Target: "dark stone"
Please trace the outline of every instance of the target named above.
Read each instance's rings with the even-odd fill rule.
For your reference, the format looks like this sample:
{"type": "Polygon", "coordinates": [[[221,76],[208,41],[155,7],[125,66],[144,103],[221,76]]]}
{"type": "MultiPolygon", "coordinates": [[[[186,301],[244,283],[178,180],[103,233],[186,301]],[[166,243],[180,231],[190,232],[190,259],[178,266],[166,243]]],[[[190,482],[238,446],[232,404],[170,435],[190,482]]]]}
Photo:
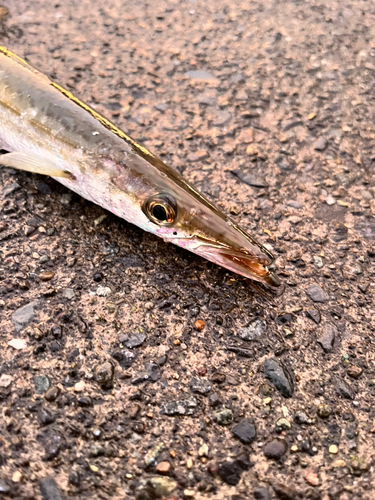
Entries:
{"type": "Polygon", "coordinates": [[[321,315],[319,310],[315,309],[308,309],[306,312],[306,316],[313,320],[316,324],[319,324],[321,320],[321,315]]]}
{"type": "Polygon", "coordinates": [[[264,373],[267,378],[284,397],[289,398],[293,396],[294,390],[294,385],[293,378],[287,367],[286,367],[280,362],[275,359],[271,358],[265,361],[264,366],[264,373]]]}
{"type": "Polygon", "coordinates": [[[329,323],[325,326],[322,336],[317,339],[317,342],[322,346],[323,350],[327,353],[332,352],[334,345],[335,339],[337,335],[337,329],[333,324],[329,323]]]}
{"type": "Polygon", "coordinates": [[[233,486],[237,485],[240,480],[242,473],[250,469],[251,465],[247,458],[243,457],[244,458],[239,458],[233,461],[228,461],[223,463],[219,466],[217,471],[220,478],[226,483],[233,486]]]}
{"type": "Polygon", "coordinates": [[[42,407],[40,407],[38,411],[37,419],[38,419],[39,424],[44,426],[52,423],[55,421],[55,417],[53,413],[49,409],[42,407]]]}
{"type": "MultiPolygon", "coordinates": [[[[287,124],[284,128],[284,132],[288,131],[294,128],[299,126],[303,126],[304,124],[304,122],[300,120],[299,120],[287,124]]],[[[281,34],[280,33],[276,34],[281,36],[281,34]]]]}
{"type": "Polygon", "coordinates": [[[256,429],[251,419],[243,419],[240,423],[236,425],[232,431],[233,435],[238,438],[241,442],[245,444],[249,444],[255,440],[256,436],[256,429]]]}
{"type": "Polygon", "coordinates": [[[209,381],[203,379],[197,378],[192,380],[190,384],[190,388],[192,392],[197,393],[204,395],[206,395],[211,391],[212,387],[209,381]]]}
{"type": "Polygon", "coordinates": [[[0,494],[1,496],[5,495],[5,498],[12,493],[12,488],[11,484],[7,481],[1,478],[0,479],[0,494]]]}
{"type": "Polygon", "coordinates": [[[258,486],[259,487],[255,487],[253,491],[253,495],[255,500],[270,500],[271,498],[270,493],[268,489],[264,487],[260,487],[258,486]]]}
{"type": "Polygon", "coordinates": [[[353,390],[350,385],[346,382],[344,380],[340,379],[341,380],[338,380],[335,387],[337,395],[338,395],[346,399],[354,400],[355,396],[355,394],[353,390]]]}
{"type": "Polygon", "coordinates": [[[319,303],[325,302],[329,300],[329,296],[328,295],[320,286],[316,285],[311,285],[306,291],[307,296],[313,301],[316,302],[321,302],[319,303]]]}
{"type": "Polygon", "coordinates": [[[232,170],[231,173],[232,174],[240,180],[246,184],[250,186],[260,188],[264,188],[268,187],[268,184],[262,179],[248,172],[240,170],[241,169],[235,169],[237,170],[232,170]]]}
{"type": "Polygon", "coordinates": [[[213,393],[209,395],[208,400],[209,406],[214,407],[216,407],[223,403],[222,402],[219,397],[217,393],[213,393]]]}
{"type": "Polygon", "coordinates": [[[226,379],[226,375],[223,373],[219,372],[215,372],[211,377],[210,379],[213,383],[220,384],[224,383],[226,379]]]}
{"type": "Polygon", "coordinates": [[[150,363],[147,367],[146,376],[148,381],[155,382],[161,378],[161,374],[160,367],[158,364],[154,363],[150,363]]]}
{"type": "Polygon", "coordinates": [[[248,358],[252,358],[254,355],[253,351],[246,349],[233,346],[230,346],[226,347],[227,350],[233,352],[238,355],[242,357],[248,358]]]}
{"type": "Polygon", "coordinates": [[[343,224],[342,223],[338,223],[333,226],[332,232],[331,235],[332,242],[333,241],[337,243],[347,239],[348,232],[348,228],[343,224]]]}
{"type": "Polygon", "coordinates": [[[45,399],[49,402],[53,402],[57,399],[60,394],[60,388],[56,386],[52,386],[46,391],[44,395],[45,399]]]}
{"type": "Polygon", "coordinates": [[[281,439],[273,439],[273,440],[267,443],[264,448],[264,455],[268,458],[276,460],[280,460],[280,459],[286,452],[288,447],[286,441],[281,439]]]}
{"type": "Polygon", "coordinates": [[[239,334],[242,339],[250,341],[251,340],[258,340],[263,334],[266,330],[267,326],[265,321],[261,319],[255,319],[257,320],[251,322],[248,326],[240,329],[239,334]]]}
{"type": "Polygon", "coordinates": [[[343,486],[342,484],[336,483],[338,484],[333,484],[328,490],[328,495],[330,499],[331,500],[339,500],[340,497],[343,491],[344,491],[343,486]]]}
{"type": "Polygon", "coordinates": [[[0,194],[4,197],[6,197],[21,188],[19,184],[15,182],[15,183],[8,184],[2,188],[0,194]]]}
{"type": "Polygon", "coordinates": [[[77,487],[78,486],[80,485],[80,476],[78,472],[79,471],[72,471],[70,474],[68,479],[69,483],[77,487]]]}
{"type": "Polygon", "coordinates": [[[139,334],[124,335],[120,335],[119,337],[119,341],[127,347],[127,348],[132,349],[132,348],[141,346],[143,344],[147,337],[146,335],[142,333],[137,333],[139,334]]]}
{"type": "Polygon", "coordinates": [[[60,435],[55,434],[51,436],[50,436],[47,441],[45,445],[45,460],[50,461],[57,457],[59,454],[62,448],[63,441],[60,435]]]}
{"type": "Polygon", "coordinates": [[[125,368],[131,366],[135,360],[135,353],[127,350],[122,350],[118,349],[111,353],[112,357],[123,367],[125,368]]]}
{"type": "Polygon", "coordinates": [[[280,483],[277,483],[272,486],[275,493],[277,497],[281,500],[295,500],[298,498],[298,494],[295,490],[290,487],[280,483]]]}
{"type": "Polygon", "coordinates": [[[93,405],[93,401],[91,397],[85,396],[83,396],[78,398],[77,402],[80,407],[92,407],[93,405]]]}
{"type": "Polygon", "coordinates": [[[164,366],[168,359],[166,355],[164,355],[160,357],[157,360],[157,364],[160,366],[164,366]]]}
{"type": "Polygon", "coordinates": [[[321,500],[322,498],[321,493],[314,488],[313,487],[309,487],[303,491],[303,496],[304,500],[321,500]]]}
{"type": "Polygon", "coordinates": [[[56,482],[54,478],[50,476],[43,479],[39,482],[39,486],[42,497],[43,500],[62,500],[61,494],[56,482]]]}

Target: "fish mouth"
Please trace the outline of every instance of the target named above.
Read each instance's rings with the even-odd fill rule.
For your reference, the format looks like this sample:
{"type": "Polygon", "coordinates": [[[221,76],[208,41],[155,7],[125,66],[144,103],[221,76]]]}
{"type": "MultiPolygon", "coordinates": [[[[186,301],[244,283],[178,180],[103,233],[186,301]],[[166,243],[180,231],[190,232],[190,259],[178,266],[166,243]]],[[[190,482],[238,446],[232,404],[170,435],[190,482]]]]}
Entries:
{"type": "Polygon", "coordinates": [[[268,265],[271,263],[267,258],[263,259],[260,259],[244,252],[224,247],[214,247],[203,245],[196,247],[194,252],[203,257],[223,267],[243,276],[262,283],[272,287],[279,287],[281,283],[278,277],[268,269],[268,265]]]}
{"type": "Polygon", "coordinates": [[[195,235],[193,238],[179,238],[178,241],[171,241],[208,260],[220,266],[245,277],[273,288],[280,287],[281,283],[276,274],[269,270],[268,266],[272,264],[273,260],[272,254],[263,250],[258,246],[256,255],[248,251],[244,248],[236,249],[222,243],[203,237],[195,235]]]}

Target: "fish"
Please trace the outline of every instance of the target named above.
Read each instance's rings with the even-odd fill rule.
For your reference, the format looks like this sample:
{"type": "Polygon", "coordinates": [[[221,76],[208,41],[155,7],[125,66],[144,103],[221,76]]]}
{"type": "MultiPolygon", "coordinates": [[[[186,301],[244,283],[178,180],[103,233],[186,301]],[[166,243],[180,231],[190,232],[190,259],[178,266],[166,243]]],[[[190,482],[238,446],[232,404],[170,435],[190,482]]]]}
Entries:
{"type": "Polygon", "coordinates": [[[256,283],[270,290],[276,290],[282,283],[270,267],[274,261],[272,253],[202,195],[181,175],[99,113],[7,49],[0,46],[0,148],[6,152],[0,156],[0,164],[4,166],[50,176],[74,192],[144,230],[202,257],[220,266],[249,279],[251,284],[257,289],[256,283]]]}

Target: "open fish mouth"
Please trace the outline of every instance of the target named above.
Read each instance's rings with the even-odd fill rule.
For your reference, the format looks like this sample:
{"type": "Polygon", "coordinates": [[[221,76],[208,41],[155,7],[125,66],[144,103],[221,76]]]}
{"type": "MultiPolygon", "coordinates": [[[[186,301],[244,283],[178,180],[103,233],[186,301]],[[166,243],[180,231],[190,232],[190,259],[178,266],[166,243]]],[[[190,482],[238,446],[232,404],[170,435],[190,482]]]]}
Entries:
{"type": "Polygon", "coordinates": [[[250,279],[266,284],[272,287],[278,287],[281,283],[277,276],[269,270],[267,265],[270,264],[266,260],[263,262],[256,258],[243,252],[227,248],[213,247],[203,245],[196,248],[194,251],[203,257],[223,267],[250,279]]]}
{"type": "Polygon", "coordinates": [[[204,238],[196,237],[183,239],[179,238],[179,245],[204,258],[220,266],[250,279],[275,288],[279,287],[281,283],[277,275],[270,271],[268,266],[272,265],[272,260],[267,254],[259,255],[253,255],[245,249],[235,249],[227,245],[218,242],[208,241],[204,238]]]}

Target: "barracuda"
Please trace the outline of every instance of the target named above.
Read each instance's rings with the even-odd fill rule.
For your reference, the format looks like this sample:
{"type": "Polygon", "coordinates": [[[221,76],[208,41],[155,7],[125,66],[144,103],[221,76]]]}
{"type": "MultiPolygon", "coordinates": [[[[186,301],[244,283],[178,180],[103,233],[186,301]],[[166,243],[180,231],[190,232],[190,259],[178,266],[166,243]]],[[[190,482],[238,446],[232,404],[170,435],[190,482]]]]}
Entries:
{"type": "Polygon", "coordinates": [[[178,173],[128,136],[108,120],[5,48],[0,48],[0,147],[8,152],[0,157],[0,163],[5,166],[51,176],[80,195],[147,231],[203,257],[229,270],[273,288],[280,286],[279,278],[268,269],[274,258],[268,250],[234,223],[208,200],[200,194],[178,173]]]}

